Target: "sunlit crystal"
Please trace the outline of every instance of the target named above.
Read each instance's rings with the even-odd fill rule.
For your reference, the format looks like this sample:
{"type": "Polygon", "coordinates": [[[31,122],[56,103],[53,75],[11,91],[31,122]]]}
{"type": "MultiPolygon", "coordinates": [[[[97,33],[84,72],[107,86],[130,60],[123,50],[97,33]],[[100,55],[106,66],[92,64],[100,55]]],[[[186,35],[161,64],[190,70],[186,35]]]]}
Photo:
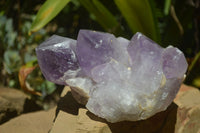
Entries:
{"type": "Polygon", "coordinates": [[[36,52],[38,60],[38,62],[43,74],[47,80],[51,81],[58,84],[62,84],[66,85],[65,80],[67,79],[65,78],[70,78],[76,76],[77,73],[76,70],[79,69],[78,61],[75,53],[76,45],[76,40],[71,39],[63,37],[57,36],[58,35],[54,35],[41,44],[36,48],[36,52]],[[67,74],[68,72],[68,76],[67,74]]]}
{"type": "Polygon", "coordinates": [[[78,94],[83,94],[87,99],[86,105],[87,109],[96,115],[105,119],[111,122],[116,122],[126,120],[134,121],[148,118],[157,113],[166,109],[173,100],[184,78],[184,75],[188,66],[185,58],[182,52],[178,49],[171,46],[164,49],[148,38],[139,32],[135,34],[130,41],[121,37],[116,38],[114,35],[107,33],[85,30],[80,30],[77,41],[67,38],[56,36],[52,37],[40,45],[36,50],[40,67],[46,79],[59,84],[64,84],[72,86],[72,88],[78,94]]]}

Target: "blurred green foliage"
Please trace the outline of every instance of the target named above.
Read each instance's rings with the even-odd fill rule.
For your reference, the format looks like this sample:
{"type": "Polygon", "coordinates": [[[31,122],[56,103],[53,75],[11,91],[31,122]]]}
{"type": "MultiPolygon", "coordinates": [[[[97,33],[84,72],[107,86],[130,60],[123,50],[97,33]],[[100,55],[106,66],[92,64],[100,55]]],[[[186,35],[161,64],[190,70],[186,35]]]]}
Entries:
{"type": "MultiPolygon", "coordinates": [[[[129,31],[131,29],[132,33],[141,32],[152,39],[157,42],[162,46],[172,45],[177,47],[183,51],[188,59],[189,67],[185,83],[199,87],[198,85],[200,81],[200,72],[197,70],[200,59],[199,55],[200,47],[199,41],[200,37],[199,32],[200,16],[199,12],[200,8],[199,0],[166,0],[162,1],[156,0],[133,0],[135,1],[127,0],[117,0],[109,1],[101,0],[103,1],[93,0],[70,0],[76,6],[79,2],[78,6],[82,5],[93,17],[92,18],[100,24],[105,31],[110,32],[118,36],[120,35],[126,37],[132,36],[129,31]],[[119,15],[122,20],[125,20],[125,23],[121,23],[119,19],[119,15]],[[112,8],[108,7],[112,4],[112,8]]],[[[53,7],[55,7],[56,13],[60,12],[63,7],[61,9],[57,3],[62,0],[53,1],[49,0],[46,0],[39,11],[33,24],[29,32],[35,31],[35,28],[42,23],[43,25],[49,23],[51,19],[53,19],[55,15],[54,13],[48,13],[48,15],[43,15],[53,7]],[[48,20],[44,22],[42,21],[37,21],[40,19],[48,20]],[[47,7],[47,3],[52,3],[50,4],[47,7]]],[[[67,1],[66,5],[69,3],[67,1]]]]}
{"type": "MultiPolygon", "coordinates": [[[[9,0],[0,0],[0,66],[1,70],[0,77],[0,85],[8,86],[16,88],[20,88],[18,78],[18,72],[21,66],[26,65],[32,62],[37,62],[35,52],[35,48],[43,41],[52,34],[56,34],[73,38],[76,38],[79,30],[82,29],[89,29],[109,32],[114,34],[117,36],[122,36],[130,39],[135,32],[139,31],[151,38],[162,46],[172,45],[177,47],[182,50],[188,59],[189,69],[185,83],[198,87],[200,87],[200,57],[198,56],[200,52],[200,37],[199,33],[200,29],[200,9],[198,0],[147,0],[100,0],[55,0],[57,1],[50,0],[42,1],[38,0],[30,1],[19,0],[15,1],[9,0]],[[27,33],[32,33],[31,35],[27,33]]],[[[43,95],[41,99],[53,93],[56,87],[53,83],[44,80],[39,69],[36,69],[28,76],[27,81],[35,90],[40,91],[43,95]]]]}
{"type": "MultiPolygon", "coordinates": [[[[47,37],[46,31],[42,30],[41,30],[35,34],[34,34],[30,36],[27,35],[28,31],[29,30],[31,25],[31,21],[24,21],[26,22],[21,25],[22,26],[20,30],[21,33],[14,31],[13,19],[9,18],[5,18],[7,17],[1,15],[0,18],[0,37],[4,39],[2,40],[1,41],[1,48],[3,52],[3,57],[1,57],[1,60],[3,64],[3,71],[5,72],[3,76],[2,80],[7,80],[3,82],[10,87],[19,88],[19,85],[17,77],[20,67],[25,64],[36,61],[37,59],[35,54],[35,50],[34,50],[37,45],[36,43],[42,39],[42,38],[47,37]],[[4,78],[7,77],[7,79],[4,78]]],[[[28,81],[35,90],[38,91],[42,92],[44,98],[47,95],[51,94],[55,89],[55,84],[52,83],[47,81],[42,78],[42,73],[38,70],[33,73],[38,74],[36,75],[30,75],[27,81],[28,81]],[[38,81],[38,77],[40,77],[39,79],[38,81]]]]}
{"type": "MultiPolygon", "coordinates": [[[[18,11],[20,9],[16,8],[13,8],[19,6],[20,3],[16,2],[14,2],[7,0],[9,1],[4,1],[4,6],[8,6],[7,8],[13,7],[12,12],[6,10],[6,8],[1,8],[0,13],[0,69],[1,67],[0,76],[0,85],[3,86],[7,86],[15,88],[20,88],[18,77],[18,73],[20,68],[24,65],[34,65],[37,60],[35,52],[35,49],[39,43],[49,36],[48,35],[45,29],[42,29],[35,33],[29,36],[28,32],[31,27],[32,22],[35,15],[30,14],[22,13],[18,11]]],[[[32,74],[28,76],[27,83],[29,83],[33,89],[34,88],[37,91],[41,92],[43,94],[41,98],[36,98],[37,100],[42,101],[47,95],[52,94],[52,93],[56,88],[55,84],[49,82],[44,79],[39,69],[36,69],[32,74]],[[38,80],[38,77],[40,77],[40,80],[38,80]]],[[[2,7],[2,3],[0,3],[0,7],[2,7]]]]}

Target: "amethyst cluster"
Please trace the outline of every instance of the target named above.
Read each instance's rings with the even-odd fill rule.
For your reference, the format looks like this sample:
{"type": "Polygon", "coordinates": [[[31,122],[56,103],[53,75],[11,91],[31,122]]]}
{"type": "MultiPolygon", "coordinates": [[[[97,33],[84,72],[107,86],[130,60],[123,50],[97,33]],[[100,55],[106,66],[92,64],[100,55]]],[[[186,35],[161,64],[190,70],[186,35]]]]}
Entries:
{"type": "Polygon", "coordinates": [[[161,47],[141,33],[136,33],[130,41],[122,37],[117,38],[112,34],[87,30],[80,30],[78,36],[77,40],[54,35],[37,47],[36,50],[39,65],[44,76],[48,80],[58,84],[67,85],[71,86],[73,94],[77,101],[83,104],[86,104],[87,109],[96,115],[105,119],[110,122],[116,122],[126,120],[134,121],[148,118],[158,112],[165,110],[175,97],[184,78],[188,65],[183,53],[178,49],[172,46],[165,48],[161,47]]]}

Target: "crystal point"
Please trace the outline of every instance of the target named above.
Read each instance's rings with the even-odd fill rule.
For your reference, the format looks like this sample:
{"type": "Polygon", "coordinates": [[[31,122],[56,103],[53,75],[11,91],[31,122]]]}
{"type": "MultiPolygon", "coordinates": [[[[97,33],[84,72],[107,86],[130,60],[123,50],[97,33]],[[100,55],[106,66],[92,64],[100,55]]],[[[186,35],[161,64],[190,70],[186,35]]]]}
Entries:
{"type": "Polygon", "coordinates": [[[36,52],[38,60],[39,65],[43,74],[47,80],[51,81],[58,84],[66,85],[65,81],[63,79],[67,78],[66,79],[72,76],[76,75],[77,72],[75,71],[79,69],[79,67],[75,51],[76,45],[76,40],[71,39],[62,37],[60,36],[54,35],[41,44],[36,48],[36,52]]]}
{"type": "Polygon", "coordinates": [[[77,40],[77,54],[80,65],[85,74],[89,76],[91,72],[91,69],[96,66],[104,63],[108,61],[111,56],[113,51],[111,45],[113,40],[115,39],[113,35],[108,33],[103,33],[94,31],[84,30],[80,30],[77,40]]]}

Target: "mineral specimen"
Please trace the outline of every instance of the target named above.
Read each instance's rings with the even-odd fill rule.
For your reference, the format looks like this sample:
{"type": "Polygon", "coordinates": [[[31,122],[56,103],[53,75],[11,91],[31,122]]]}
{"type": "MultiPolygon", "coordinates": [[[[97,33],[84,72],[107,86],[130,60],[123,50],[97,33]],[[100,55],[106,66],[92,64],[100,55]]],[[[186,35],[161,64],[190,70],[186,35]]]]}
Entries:
{"type": "Polygon", "coordinates": [[[116,122],[126,120],[135,121],[149,118],[150,117],[158,112],[165,110],[175,97],[183,80],[188,66],[183,53],[178,49],[172,46],[169,46],[164,49],[148,38],[140,33],[135,34],[130,41],[124,38],[120,37],[117,38],[112,34],[86,30],[80,30],[77,41],[67,38],[54,35],[46,41],[36,48],[38,62],[44,76],[48,80],[58,84],[67,85],[71,86],[72,92],[77,100],[82,103],[85,104],[87,109],[96,115],[105,119],[110,122],[116,122]]]}

